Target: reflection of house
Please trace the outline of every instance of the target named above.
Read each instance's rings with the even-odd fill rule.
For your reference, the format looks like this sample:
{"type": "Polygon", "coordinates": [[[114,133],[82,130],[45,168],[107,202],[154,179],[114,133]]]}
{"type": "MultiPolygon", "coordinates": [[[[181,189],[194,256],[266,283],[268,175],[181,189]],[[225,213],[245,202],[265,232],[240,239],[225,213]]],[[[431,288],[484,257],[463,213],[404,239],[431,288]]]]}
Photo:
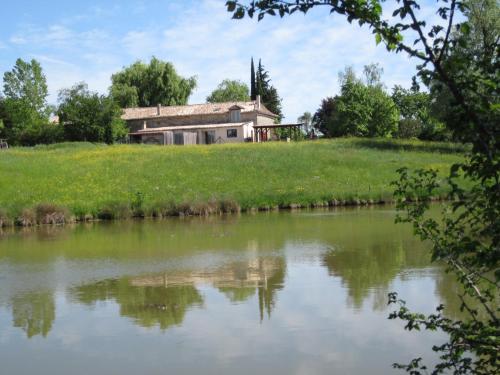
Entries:
{"type": "Polygon", "coordinates": [[[120,315],[132,318],[136,324],[146,327],[151,327],[158,324],[161,329],[166,329],[174,325],[181,325],[187,310],[204,305],[204,299],[196,287],[200,284],[211,284],[222,292],[232,301],[244,301],[257,293],[261,320],[266,311],[269,317],[276,301],[276,292],[283,288],[285,273],[285,260],[281,257],[270,257],[232,263],[209,271],[198,270],[169,272],[162,275],[143,276],[104,280],[93,283],[72,288],[71,293],[79,302],[90,305],[98,301],[115,300],[120,307],[120,315]]]}
{"type": "Polygon", "coordinates": [[[132,143],[148,143],[165,145],[174,144],[198,144],[231,143],[249,141],[258,142],[268,140],[276,126],[289,128],[296,125],[273,125],[278,116],[267,109],[260,101],[259,95],[255,101],[198,104],[181,106],[162,106],[142,108],[125,108],[122,117],[127,123],[130,129],[129,138],[132,143]],[[273,126],[263,132],[263,126],[273,126]]]}
{"type": "Polygon", "coordinates": [[[253,259],[246,261],[231,263],[211,271],[195,271],[173,272],[164,275],[135,277],[130,280],[131,287],[150,288],[162,288],[191,287],[203,284],[210,284],[217,288],[231,300],[240,302],[252,297],[257,291],[260,316],[262,321],[265,311],[269,317],[276,302],[276,291],[283,289],[285,274],[285,262],[282,257],[253,259]]]}
{"type": "Polygon", "coordinates": [[[155,276],[145,276],[132,278],[130,284],[133,286],[165,286],[210,284],[215,287],[234,288],[244,288],[251,287],[256,288],[261,286],[267,287],[268,279],[274,276],[283,266],[280,262],[272,258],[260,258],[242,262],[229,264],[212,271],[194,271],[176,272],[155,276]]]}

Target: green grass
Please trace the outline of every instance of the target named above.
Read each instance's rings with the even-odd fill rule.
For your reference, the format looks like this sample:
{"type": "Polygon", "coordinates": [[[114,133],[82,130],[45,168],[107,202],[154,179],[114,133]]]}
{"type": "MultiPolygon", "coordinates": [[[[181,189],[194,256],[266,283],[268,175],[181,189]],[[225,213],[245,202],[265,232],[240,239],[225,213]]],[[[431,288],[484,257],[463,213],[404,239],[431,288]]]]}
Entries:
{"type": "Polygon", "coordinates": [[[147,215],[155,212],[158,207],[192,204],[201,205],[216,201],[237,204],[243,209],[296,205],[306,206],[334,200],[391,200],[393,188],[389,184],[397,177],[396,170],[400,166],[434,168],[444,177],[451,164],[461,160],[464,149],[454,144],[385,140],[340,139],[310,142],[168,147],[141,145],[96,145],[85,143],[69,143],[31,148],[14,148],[0,152],[0,207],[6,216],[15,217],[24,209],[46,204],[64,207],[77,216],[108,217],[127,216],[131,210],[139,210],[147,215]]]}

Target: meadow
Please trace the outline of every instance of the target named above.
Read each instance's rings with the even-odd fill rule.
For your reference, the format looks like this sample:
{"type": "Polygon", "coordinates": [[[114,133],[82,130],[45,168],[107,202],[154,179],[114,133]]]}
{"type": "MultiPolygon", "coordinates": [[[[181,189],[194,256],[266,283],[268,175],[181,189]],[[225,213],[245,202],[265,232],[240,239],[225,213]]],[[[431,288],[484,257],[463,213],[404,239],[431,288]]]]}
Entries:
{"type": "Polygon", "coordinates": [[[108,145],[84,143],[67,143],[29,148],[14,148],[0,152],[0,224],[33,225],[37,223],[56,223],[70,220],[110,219],[137,216],[197,215],[244,210],[390,202],[394,188],[389,184],[397,178],[396,170],[400,167],[436,169],[441,177],[445,177],[451,164],[463,159],[463,146],[447,143],[428,143],[417,141],[373,140],[351,138],[308,142],[182,146],[108,145]]]}

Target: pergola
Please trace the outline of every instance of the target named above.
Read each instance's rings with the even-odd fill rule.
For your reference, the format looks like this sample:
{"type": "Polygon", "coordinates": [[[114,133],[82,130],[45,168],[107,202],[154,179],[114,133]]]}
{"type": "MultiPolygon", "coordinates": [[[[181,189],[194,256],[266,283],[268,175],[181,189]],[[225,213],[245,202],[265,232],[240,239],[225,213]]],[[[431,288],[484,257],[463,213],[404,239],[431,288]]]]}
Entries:
{"type": "Polygon", "coordinates": [[[288,129],[289,138],[292,139],[293,134],[295,136],[300,132],[300,128],[304,125],[301,123],[295,123],[293,124],[283,124],[261,125],[254,125],[253,127],[254,129],[253,142],[260,142],[269,141],[271,137],[270,135],[271,129],[288,129]]]}

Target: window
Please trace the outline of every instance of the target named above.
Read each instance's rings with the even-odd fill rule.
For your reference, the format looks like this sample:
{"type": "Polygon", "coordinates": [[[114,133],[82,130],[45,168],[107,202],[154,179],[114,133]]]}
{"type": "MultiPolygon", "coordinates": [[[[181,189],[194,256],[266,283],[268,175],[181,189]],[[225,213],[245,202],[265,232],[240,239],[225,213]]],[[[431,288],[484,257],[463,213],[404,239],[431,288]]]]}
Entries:
{"type": "Polygon", "coordinates": [[[236,138],[237,136],[237,129],[228,129],[227,132],[227,138],[236,138]]]}
{"type": "Polygon", "coordinates": [[[239,122],[240,120],[240,110],[231,110],[230,113],[230,118],[231,122],[239,122]]]}

